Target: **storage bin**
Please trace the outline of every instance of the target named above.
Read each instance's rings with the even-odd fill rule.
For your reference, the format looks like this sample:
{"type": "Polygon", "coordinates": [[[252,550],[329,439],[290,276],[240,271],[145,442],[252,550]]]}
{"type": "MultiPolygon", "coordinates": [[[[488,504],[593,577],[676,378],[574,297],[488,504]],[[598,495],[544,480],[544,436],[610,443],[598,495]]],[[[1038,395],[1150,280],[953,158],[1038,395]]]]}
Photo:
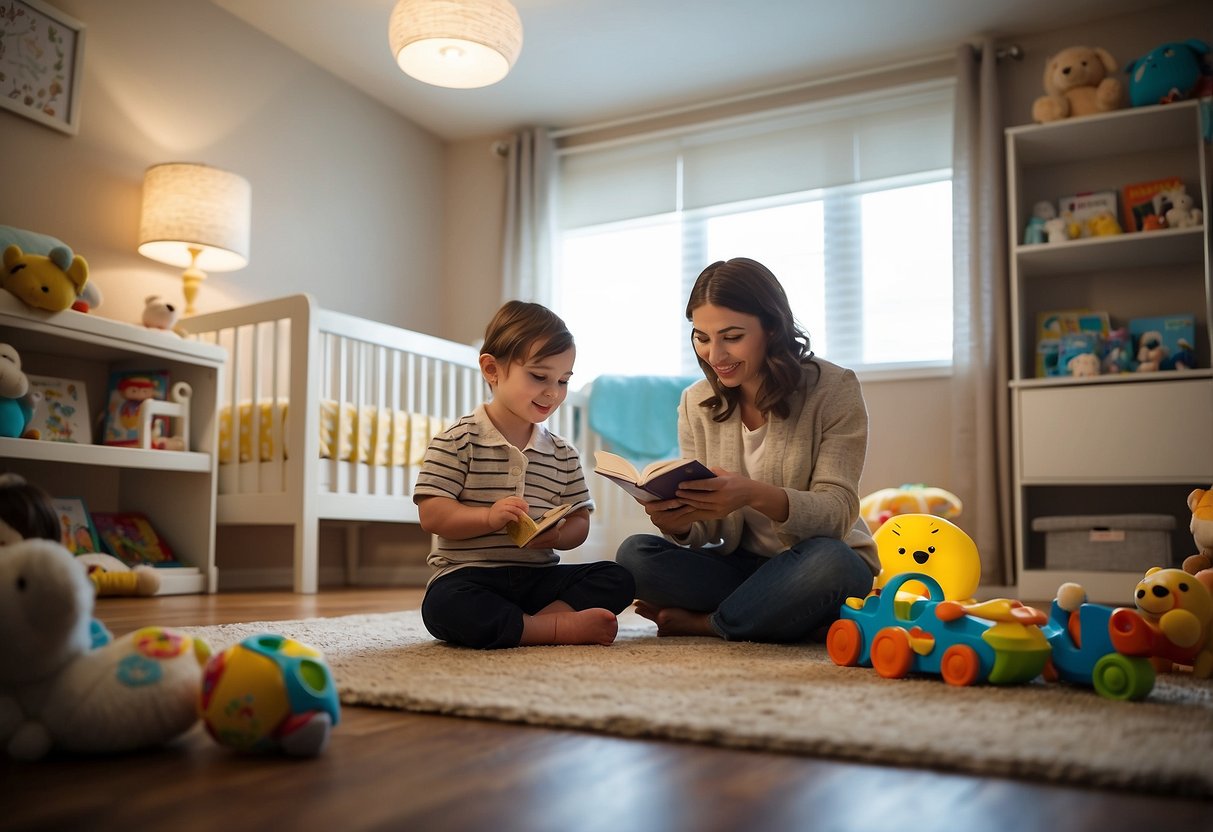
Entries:
{"type": "Polygon", "coordinates": [[[1171,567],[1171,534],[1176,522],[1174,516],[1153,514],[1124,514],[1116,515],[1060,516],[1034,518],[1031,529],[1045,534],[1046,568],[1103,571],[1143,572],[1152,566],[1171,567]]]}

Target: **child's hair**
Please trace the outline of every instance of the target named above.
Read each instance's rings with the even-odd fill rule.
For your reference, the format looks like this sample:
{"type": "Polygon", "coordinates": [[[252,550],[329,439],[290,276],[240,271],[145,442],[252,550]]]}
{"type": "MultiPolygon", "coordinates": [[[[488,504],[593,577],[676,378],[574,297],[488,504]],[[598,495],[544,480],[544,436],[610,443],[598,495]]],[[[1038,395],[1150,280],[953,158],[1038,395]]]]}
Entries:
{"type": "MultiPolygon", "coordinates": [[[[799,387],[803,366],[812,364],[813,355],[808,334],[796,321],[785,291],[773,273],[762,264],[752,259],[740,257],[710,264],[699,275],[690,293],[685,313],[688,321],[692,320],[694,310],[707,303],[757,317],[767,337],[767,355],[755,404],[763,413],[772,412],[785,419],[791,410],[787,400],[799,387]]],[[[726,421],[740,401],[741,390],[722,385],[710,365],[696,354],[699,365],[715,394],[699,404],[705,408],[724,408],[712,418],[716,421],[726,421]]]]}
{"type": "Polygon", "coordinates": [[[41,489],[15,474],[0,474],[0,522],[5,523],[24,539],[44,539],[61,542],[61,526],[49,496],[41,489]]]}
{"type": "Polygon", "coordinates": [[[487,326],[481,353],[490,355],[506,366],[562,353],[574,346],[574,339],[562,319],[553,312],[540,304],[514,300],[506,303],[499,309],[487,326]]]}

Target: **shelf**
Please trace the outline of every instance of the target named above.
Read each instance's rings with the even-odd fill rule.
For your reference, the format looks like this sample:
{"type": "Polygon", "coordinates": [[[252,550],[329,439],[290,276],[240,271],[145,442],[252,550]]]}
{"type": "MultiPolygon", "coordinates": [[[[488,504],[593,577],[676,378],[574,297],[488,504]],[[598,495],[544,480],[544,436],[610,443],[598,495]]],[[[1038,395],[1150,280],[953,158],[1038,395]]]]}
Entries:
{"type": "Polygon", "coordinates": [[[1200,124],[1194,115],[1199,105],[1199,101],[1191,100],[1165,105],[1129,108],[1039,125],[1029,125],[1008,129],[1005,134],[1014,140],[1017,162],[1021,167],[1072,162],[1086,163],[1093,159],[1139,152],[1147,148],[1157,152],[1181,151],[1187,153],[1200,139],[1193,126],[1200,124]]]}
{"type": "Polygon", "coordinates": [[[1041,378],[1020,379],[1008,381],[1011,389],[1019,389],[1074,387],[1082,387],[1113,384],[1141,384],[1174,382],[1197,379],[1213,379],[1213,369],[1194,369],[1182,371],[1168,371],[1144,373],[1128,373],[1087,377],[1060,376],[1041,378]]]}
{"type": "Polygon", "coordinates": [[[1182,263],[1204,264],[1204,227],[1129,233],[1106,237],[1080,239],[1063,242],[1015,246],[1014,253],[1022,277],[1054,277],[1062,275],[1143,267],[1162,267],[1182,263]]]}
{"type": "Polygon", "coordinates": [[[0,457],[8,459],[19,459],[121,468],[209,473],[212,465],[210,454],[86,444],[80,444],[0,437],[0,457]]]}

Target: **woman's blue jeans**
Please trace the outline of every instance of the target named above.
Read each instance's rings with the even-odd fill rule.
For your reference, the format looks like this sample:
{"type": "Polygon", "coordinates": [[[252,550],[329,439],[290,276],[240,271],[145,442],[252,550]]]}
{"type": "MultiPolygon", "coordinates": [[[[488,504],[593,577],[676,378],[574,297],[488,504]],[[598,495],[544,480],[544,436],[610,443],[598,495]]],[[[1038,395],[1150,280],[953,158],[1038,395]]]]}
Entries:
{"type": "Polygon", "coordinates": [[[872,590],[873,572],[859,554],[839,539],[820,537],[808,539],[773,557],[758,556],[739,549],[725,556],[708,549],[685,549],[657,535],[641,534],[628,537],[618,549],[616,562],[629,570],[635,578],[637,598],[659,608],[674,607],[697,612],[709,612],[711,626],[724,639],[769,642],[797,642],[806,640],[838,618],[846,597],[864,597],[872,590]]]}

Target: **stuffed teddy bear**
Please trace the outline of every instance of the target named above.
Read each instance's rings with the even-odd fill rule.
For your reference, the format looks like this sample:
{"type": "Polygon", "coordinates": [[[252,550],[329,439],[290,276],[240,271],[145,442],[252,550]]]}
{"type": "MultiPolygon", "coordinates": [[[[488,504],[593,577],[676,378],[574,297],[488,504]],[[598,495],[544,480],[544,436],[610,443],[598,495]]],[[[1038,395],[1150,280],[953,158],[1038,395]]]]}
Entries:
{"type": "Polygon", "coordinates": [[[0,343],[0,436],[9,437],[22,437],[33,413],[34,404],[29,391],[29,382],[21,367],[21,360],[15,348],[8,344],[0,343]]]}
{"type": "Polygon", "coordinates": [[[1169,205],[1161,215],[1165,217],[1166,228],[1174,228],[1197,227],[1203,224],[1203,212],[1195,206],[1193,197],[1187,193],[1185,187],[1167,190],[1162,201],[1163,205],[1169,205]]]}
{"type": "Polygon", "coordinates": [[[157,329],[172,332],[180,316],[180,311],[178,307],[164,300],[159,295],[150,295],[145,298],[145,306],[142,316],[142,323],[146,328],[157,329]]]}
{"type": "Polygon", "coordinates": [[[1151,661],[1160,672],[1170,671],[1176,663],[1191,666],[1194,678],[1206,679],[1213,675],[1213,596],[1202,582],[1180,569],[1153,567],[1147,571],[1142,581],[1137,584],[1134,596],[1139,615],[1161,633],[1162,642],[1151,661]]]}
{"type": "Polygon", "coordinates": [[[1192,491],[1187,498],[1187,504],[1192,513],[1190,529],[1198,550],[1196,554],[1190,555],[1183,561],[1182,566],[1184,571],[1195,576],[1213,592],[1213,487],[1207,490],[1198,488],[1192,491]]]}
{"type": "Polygon", "coordinates": [[[0,548],[0,743],[12,759],[37,760],[55,749],[71,752],[108,753],[128,751],[162,744],[190,729],[197,721],[203,668],[211,652],[205,641],[162,627],[145,627],[92,650],[91,616],[95,590],[80,565],[59,542],[29,538],[0,548]]]}
{"type": "Polygon", "coordinates": [[[26,254],[16,243],[5,248],[3,254],[4,271],[0,273],[0,288],[6,289],[32,307],[52,312],[57,312],[71,308],[86,285],[88,278],[88,263],[65,246],[57,246],[51,249],[48,255],[26,254]]]}
{"type": "Polygon", "coordinates": [[[1130,105],[1134,107],[1170,103],[1190,97],[1202,78],[1202,58],[1210,52],[1210,45],[1196,38],[1181,42],[1171,42],[1160,45],[1142,57],[1129,62],[1124,69],[1129,75],[1128,89],[1130,105]]]}
{"type": "Polygon", "coordinates": [[[1043,78],[1043,85],[1046,95],[1036,99],[1032,111],[1034,122],[1045,123],[1072,117],[1120,109],[1123,90],[1121,81],[1108,76],[1117,69],[1115,60],[1106,49],[1074,45],[1060,51],[1046,61],[1043,78]]]}

